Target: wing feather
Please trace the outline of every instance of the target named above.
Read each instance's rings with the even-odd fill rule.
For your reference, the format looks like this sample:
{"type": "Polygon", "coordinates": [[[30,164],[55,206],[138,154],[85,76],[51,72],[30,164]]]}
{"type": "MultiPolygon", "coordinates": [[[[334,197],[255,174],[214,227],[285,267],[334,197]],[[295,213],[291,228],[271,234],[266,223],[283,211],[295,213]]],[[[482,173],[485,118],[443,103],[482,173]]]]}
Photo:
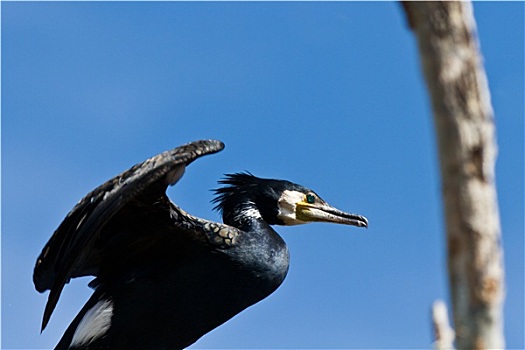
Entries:
{"type": "Polygon", "coordinates": [[[47,243],[37,260],[33,276],[35,288],[40,292],[50,289],[42,324],[42,331],[45,327],[57,303],[62,290],[70,278],[93,274],[89,261],[94,249],[93,245],[102,229],[120,209],[130,201],[140,196],[149,194],[164,193],[168,185],[173,185],[180,179],[186,166],[201,156],[218,152],[224,148],[224,144],[220,141],[210,140],[203,140],[190,143],[162,153],[134,166],[95,189],[80,201],[66,217],[47,243]]]}

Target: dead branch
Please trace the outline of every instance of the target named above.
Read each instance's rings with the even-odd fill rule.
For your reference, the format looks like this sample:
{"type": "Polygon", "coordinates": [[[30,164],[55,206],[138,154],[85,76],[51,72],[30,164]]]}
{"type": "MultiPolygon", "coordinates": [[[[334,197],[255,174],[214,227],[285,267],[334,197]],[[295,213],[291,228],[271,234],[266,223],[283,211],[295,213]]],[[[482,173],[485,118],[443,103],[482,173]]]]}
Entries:
{"type": "Polygon", "coordinates": [[[417,38],[423,70],[431,99],[438,144],[446,227],[448,254],[448,269],[457,347],[461,349],[496,349],[505,347],[503,332],[504,272],[503,263],[503,252],[500,240],[501,234],[494,169],[497,152],[494,121],[487,81],[480,52],[471,2],[404,2],[403,6],[407,14],[408,21],[417,38]]]}

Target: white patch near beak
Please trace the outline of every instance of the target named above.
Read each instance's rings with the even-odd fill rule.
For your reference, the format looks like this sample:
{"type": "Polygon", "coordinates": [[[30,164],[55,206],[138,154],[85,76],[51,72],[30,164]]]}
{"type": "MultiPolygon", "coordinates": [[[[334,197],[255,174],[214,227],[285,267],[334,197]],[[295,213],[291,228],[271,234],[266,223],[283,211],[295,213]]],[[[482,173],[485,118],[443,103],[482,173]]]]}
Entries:
{"type": "Polygon", "coordinates": [[[296,203],[303,202],[304,200],[305,194],[299,191],[295,191],[285,190],[281,196],[278,201],[279,212],[277,217],[285,223],[285,225],[291,225],[306,224],[307,222],[297,219],[296,212],[296,203]]]}

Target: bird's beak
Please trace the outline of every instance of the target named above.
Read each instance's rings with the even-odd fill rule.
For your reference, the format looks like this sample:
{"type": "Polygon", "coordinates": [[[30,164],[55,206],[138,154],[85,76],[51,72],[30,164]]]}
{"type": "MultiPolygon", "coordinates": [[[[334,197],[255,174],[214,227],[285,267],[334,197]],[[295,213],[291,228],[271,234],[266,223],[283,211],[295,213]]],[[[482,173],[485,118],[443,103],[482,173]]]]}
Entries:
{"type": "Polygon", "coordinates": [[[296,215],[299,220],[306,222],[325,222],[349,225],[368,228],[368,220],[363,216],[344,212],[331,206],[326,203],[316,203],[312,204],[305,202],[300,202],[296,204],[296,215]]]}

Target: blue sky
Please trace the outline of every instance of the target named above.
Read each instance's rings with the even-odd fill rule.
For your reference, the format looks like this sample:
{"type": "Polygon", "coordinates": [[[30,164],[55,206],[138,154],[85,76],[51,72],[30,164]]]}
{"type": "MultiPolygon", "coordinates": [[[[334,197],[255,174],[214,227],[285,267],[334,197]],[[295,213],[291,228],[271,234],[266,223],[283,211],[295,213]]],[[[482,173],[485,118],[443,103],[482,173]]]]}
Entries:
{"type": "MultiPolygon", "coordinates": [[[[433,124],[415,42],[398,3],[384,2],[278,3],[107,2],[2,2],[2,348],[52,348],[90,294],[87,277],[68,284],[47,329],[40,335],[40,323],[47,295],[35,292],[31,278],[34,262],[49,237],[75,203],[97,185],[146,158],[194,139],[213,138],[226,142],[225,151],[193,163],[182,180],[168,192],[171,199],[196,216],[220,220],[209,202],[218,179],[225,173],[247,170],[259,176],[288,179],[311,188],[336,207],[368,216],[370,229],[322,224],[277,228],[290,247],[292,264],[286,281],[273,295],[202,338],[192,348],[430,348],[432,339],[429,307],[436,298],[448,299],[440,190],[433,124]]],[[[523,348],[524,146],[524,2],[473,4],[495,111],[499,150],[497,177],[505,254],[507,293],[505,320],[507,343],[509,348],[523,348]]]]}

